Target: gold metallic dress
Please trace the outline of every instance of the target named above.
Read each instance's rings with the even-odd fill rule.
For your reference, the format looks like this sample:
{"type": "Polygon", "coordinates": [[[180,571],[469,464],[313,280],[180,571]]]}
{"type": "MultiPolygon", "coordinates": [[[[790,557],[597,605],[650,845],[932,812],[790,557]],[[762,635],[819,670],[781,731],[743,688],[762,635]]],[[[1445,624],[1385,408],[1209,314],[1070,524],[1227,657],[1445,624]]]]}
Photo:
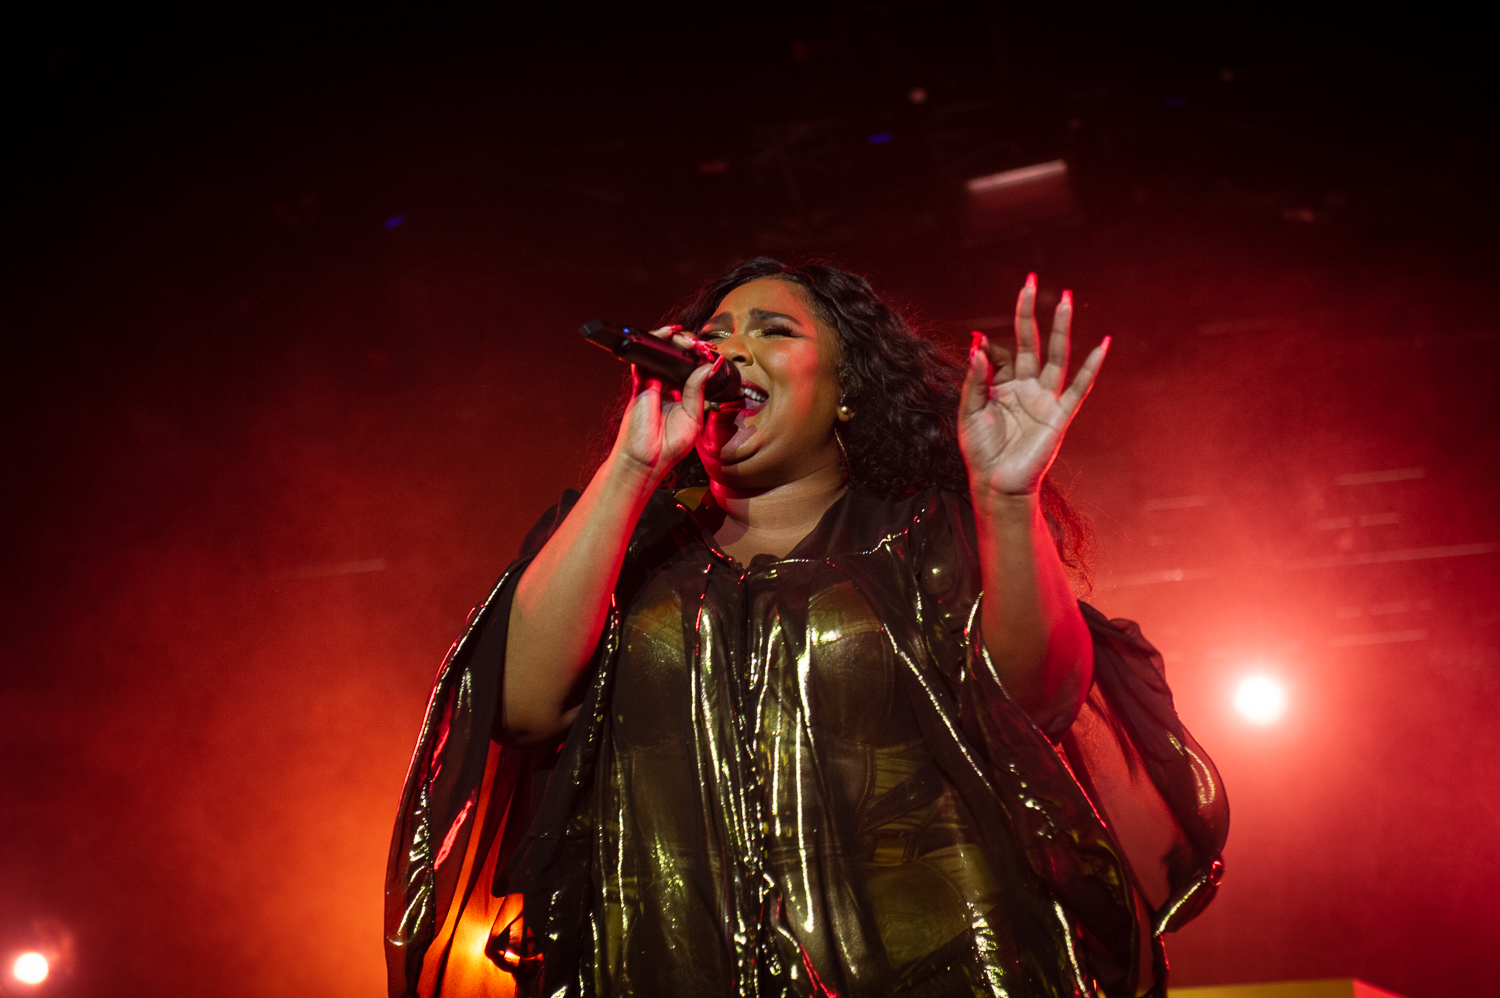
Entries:
{"type": "Polygon", "coordinates": [[[441,668],[401,804],[387,883],[387,948],[391,995],[928,996],[1134,995],[1165,986],[1160,935],[1201,911],[1218,882],[1228,811],[1214,768],[1176,718],[1157,654],[1128,622],[1111,622],[1084,606],[1096,642],[1096,683],[1083,710],[1065,729],[1042,732],[1004,694],[978,634],[978,560],[967,500],[936,489],[893,500],[850,490],[785,559],[758,557],[745,567],[720,552],[694,513],[704,493],[658,494],[637,526],[573,730],[558,749],[517,750],[493,741],[513,583],[577,498],[571,493],[541,521],[441,668]]]}

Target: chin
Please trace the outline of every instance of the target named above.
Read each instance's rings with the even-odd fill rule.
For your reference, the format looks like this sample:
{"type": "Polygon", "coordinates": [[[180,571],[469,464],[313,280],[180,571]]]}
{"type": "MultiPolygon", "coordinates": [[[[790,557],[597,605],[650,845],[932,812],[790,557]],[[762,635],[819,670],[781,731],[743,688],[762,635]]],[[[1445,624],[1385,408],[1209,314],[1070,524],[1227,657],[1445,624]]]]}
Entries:
{"type": "Polygon", "coordinates": [[[711,481],[733,488],[764,488],[777,483],[765,481],[765,462],[758,460],[759,454],[752,454],[734,461],[704,460],[704,466],[711,481]]]}

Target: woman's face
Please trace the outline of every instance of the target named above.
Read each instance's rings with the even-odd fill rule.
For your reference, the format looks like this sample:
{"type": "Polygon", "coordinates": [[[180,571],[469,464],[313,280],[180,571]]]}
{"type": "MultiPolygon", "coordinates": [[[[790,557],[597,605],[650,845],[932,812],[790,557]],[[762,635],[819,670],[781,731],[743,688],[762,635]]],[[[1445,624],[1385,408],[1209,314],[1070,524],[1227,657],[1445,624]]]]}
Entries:
{"type": "Polygon", "coordinates": [[[746,391],[745,406],[741,411],[710,412],[697,450],[712,479],[735,488],[768,488],[804,477],[840,460],[832,429],[840,417],[837,369],[841,354],[838,333],[817,317],[797,284],[766,277],[740,286],[725,296],[714,314],[697,333],[738,367],[746,391]]]}

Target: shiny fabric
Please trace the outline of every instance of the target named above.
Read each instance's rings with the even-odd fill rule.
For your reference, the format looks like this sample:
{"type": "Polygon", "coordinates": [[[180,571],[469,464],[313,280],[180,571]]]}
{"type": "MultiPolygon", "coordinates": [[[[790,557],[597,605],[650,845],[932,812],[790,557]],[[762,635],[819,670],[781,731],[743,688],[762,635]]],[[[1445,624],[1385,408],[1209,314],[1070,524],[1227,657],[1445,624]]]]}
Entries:
{"type": "Polygon", "coordinates": [[[502,688],[505,628],[515,579],[577,498],[571,494],[542,520],[441,668],[401,805],[387,883],[387,944],[391,995],[1135,995],[1142,980],[1165,986],[1159,936],[1197,914],[1217,885],[1228,810],[1213,766],[1177,720],[1157,655],[1129,622],[1111,622],[1084,606],[1095,639],[1096,682],[1081,713],[1064,729],[1043,733],[1006,697],[977,632],[978,566],[971,512],[964,498],[937,490],[891,500],[849,491],[787,557],[739,565],[720,552],[692,514],[703,493],[658,494],[635,531],[577,721],[557,752],[500,748],[491,737],[502,688]]]}

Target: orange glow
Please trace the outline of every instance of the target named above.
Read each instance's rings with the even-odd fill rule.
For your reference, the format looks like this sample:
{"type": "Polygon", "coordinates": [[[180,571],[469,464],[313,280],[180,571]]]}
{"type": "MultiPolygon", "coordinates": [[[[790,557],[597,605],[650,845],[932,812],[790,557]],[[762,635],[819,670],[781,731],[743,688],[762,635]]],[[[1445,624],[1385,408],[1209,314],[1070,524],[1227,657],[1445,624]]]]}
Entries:
{"type": "Polygon", "coordinates": [[[18,957],[13,966],[13,974],[16,979],[26,984],[39,984],[47,978],[49,971],[49,962],[42,954],[35,952],[27,952],[18,957]]]}

